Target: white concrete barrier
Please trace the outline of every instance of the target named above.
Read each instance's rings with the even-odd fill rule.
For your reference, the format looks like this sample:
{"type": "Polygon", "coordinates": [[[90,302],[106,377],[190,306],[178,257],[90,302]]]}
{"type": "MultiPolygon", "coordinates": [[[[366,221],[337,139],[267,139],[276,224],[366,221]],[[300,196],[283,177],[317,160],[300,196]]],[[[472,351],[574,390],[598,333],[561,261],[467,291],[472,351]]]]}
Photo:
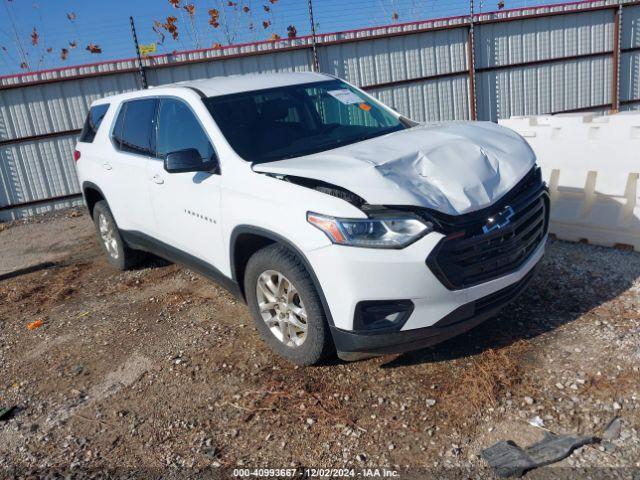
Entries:
{"type": "Polygon", "coordinates": [[[609,116],[598,116],[594,113],[566,114],[552,116],[516,117],[498,122],[516,131],[526,139],[536,153],[544,178],[549,184],[552,202],[550,231],[559,238],[571,241],[587,241],[594,244],[608,246],[630,246],[640,252],[640,112],[625,112],[609,116]]]}

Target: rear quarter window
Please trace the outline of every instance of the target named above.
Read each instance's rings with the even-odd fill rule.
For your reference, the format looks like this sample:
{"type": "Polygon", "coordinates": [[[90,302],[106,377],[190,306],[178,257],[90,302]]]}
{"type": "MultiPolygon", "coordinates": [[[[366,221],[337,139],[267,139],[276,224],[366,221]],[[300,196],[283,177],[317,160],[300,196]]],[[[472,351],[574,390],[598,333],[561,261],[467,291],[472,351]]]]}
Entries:
{"type": "Polygon", "coordinates": [[[97,105],[91,108],[87,116],[84,126],[80,135],[79,141],[85,143],[92,143],[100,125],[109,108],[109,104],[100,104],[102,105],[97,105]]]}

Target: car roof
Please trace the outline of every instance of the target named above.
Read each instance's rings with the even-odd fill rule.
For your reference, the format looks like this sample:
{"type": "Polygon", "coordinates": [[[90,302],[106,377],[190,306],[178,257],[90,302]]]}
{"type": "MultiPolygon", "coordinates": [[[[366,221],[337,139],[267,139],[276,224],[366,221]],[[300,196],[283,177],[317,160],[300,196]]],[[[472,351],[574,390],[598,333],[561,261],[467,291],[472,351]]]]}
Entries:
{"type": "Polygon", "coordinates": [[[125,100],[147,96],[158,95],[163,89],[171,89],[184,87],[197,90],[207,97],[211,97],[257,90],[324,81],[335,79],[331,75],[311,72],[288,72],[286,73],[264,73],[223,76],[165,84],[151,87],[147,90],[131,92],[103,98],[94,102],[94,105],[115,101],[125,100]]]}
{"type": "Polygon", "coordinates": [[[311,72],[288,72],[286,73],[276,73],[248,74],[216,77],[203,79],[180,82],[163,86],[161,87],[180,86],[184,86],[198,89],[207,96],[216,96],[279,87],[283,86],[317,82],[332,79],[329,75],[311,72]]]}

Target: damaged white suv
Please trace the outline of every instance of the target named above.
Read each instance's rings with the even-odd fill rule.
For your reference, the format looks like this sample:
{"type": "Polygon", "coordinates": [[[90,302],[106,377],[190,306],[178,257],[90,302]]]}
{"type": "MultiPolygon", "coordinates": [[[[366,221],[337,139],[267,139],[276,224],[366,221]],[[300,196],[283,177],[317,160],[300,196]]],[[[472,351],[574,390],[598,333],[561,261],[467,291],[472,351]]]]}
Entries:
{"type": "Polygon", "coordinates": [[[138,251],[147,251],[180,263],[215,280],[246,301],[260,333],[273,350],[295,363],[309,365],[337,352],[341,358],[352,359],[372,354],[397,353],[434,344],[470,329],[498,311],[525,288],[544,252],[548,226],[549,198],[531,149],[516,133],[491,123],[415,124],[362,91],[334,77],[312,73],[288,73],[215,78],[163,86],[102,99],[93,103],[74,156],[86,203],[111,264],[123,269],[135,264],[138,251]]]}

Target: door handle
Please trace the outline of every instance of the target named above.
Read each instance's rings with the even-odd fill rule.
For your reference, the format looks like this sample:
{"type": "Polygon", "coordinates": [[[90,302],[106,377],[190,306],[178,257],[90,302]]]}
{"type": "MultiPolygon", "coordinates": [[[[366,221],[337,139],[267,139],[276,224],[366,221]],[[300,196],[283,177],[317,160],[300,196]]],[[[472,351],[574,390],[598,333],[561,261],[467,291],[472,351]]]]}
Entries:
{"type": "Polygon", "coordinates": [[[164,182],[163,178],[160,175],[156,174],[150,179],[155,183],[158,184],[163,184],[164,182]]]}
{"type": "Polygon", "coordinates": [[[112,170],[112,168],[113,168],[111,164],[107,162],[106,162],[104,163],[103,164],[103,168],[106,170],[112,170]]]}

